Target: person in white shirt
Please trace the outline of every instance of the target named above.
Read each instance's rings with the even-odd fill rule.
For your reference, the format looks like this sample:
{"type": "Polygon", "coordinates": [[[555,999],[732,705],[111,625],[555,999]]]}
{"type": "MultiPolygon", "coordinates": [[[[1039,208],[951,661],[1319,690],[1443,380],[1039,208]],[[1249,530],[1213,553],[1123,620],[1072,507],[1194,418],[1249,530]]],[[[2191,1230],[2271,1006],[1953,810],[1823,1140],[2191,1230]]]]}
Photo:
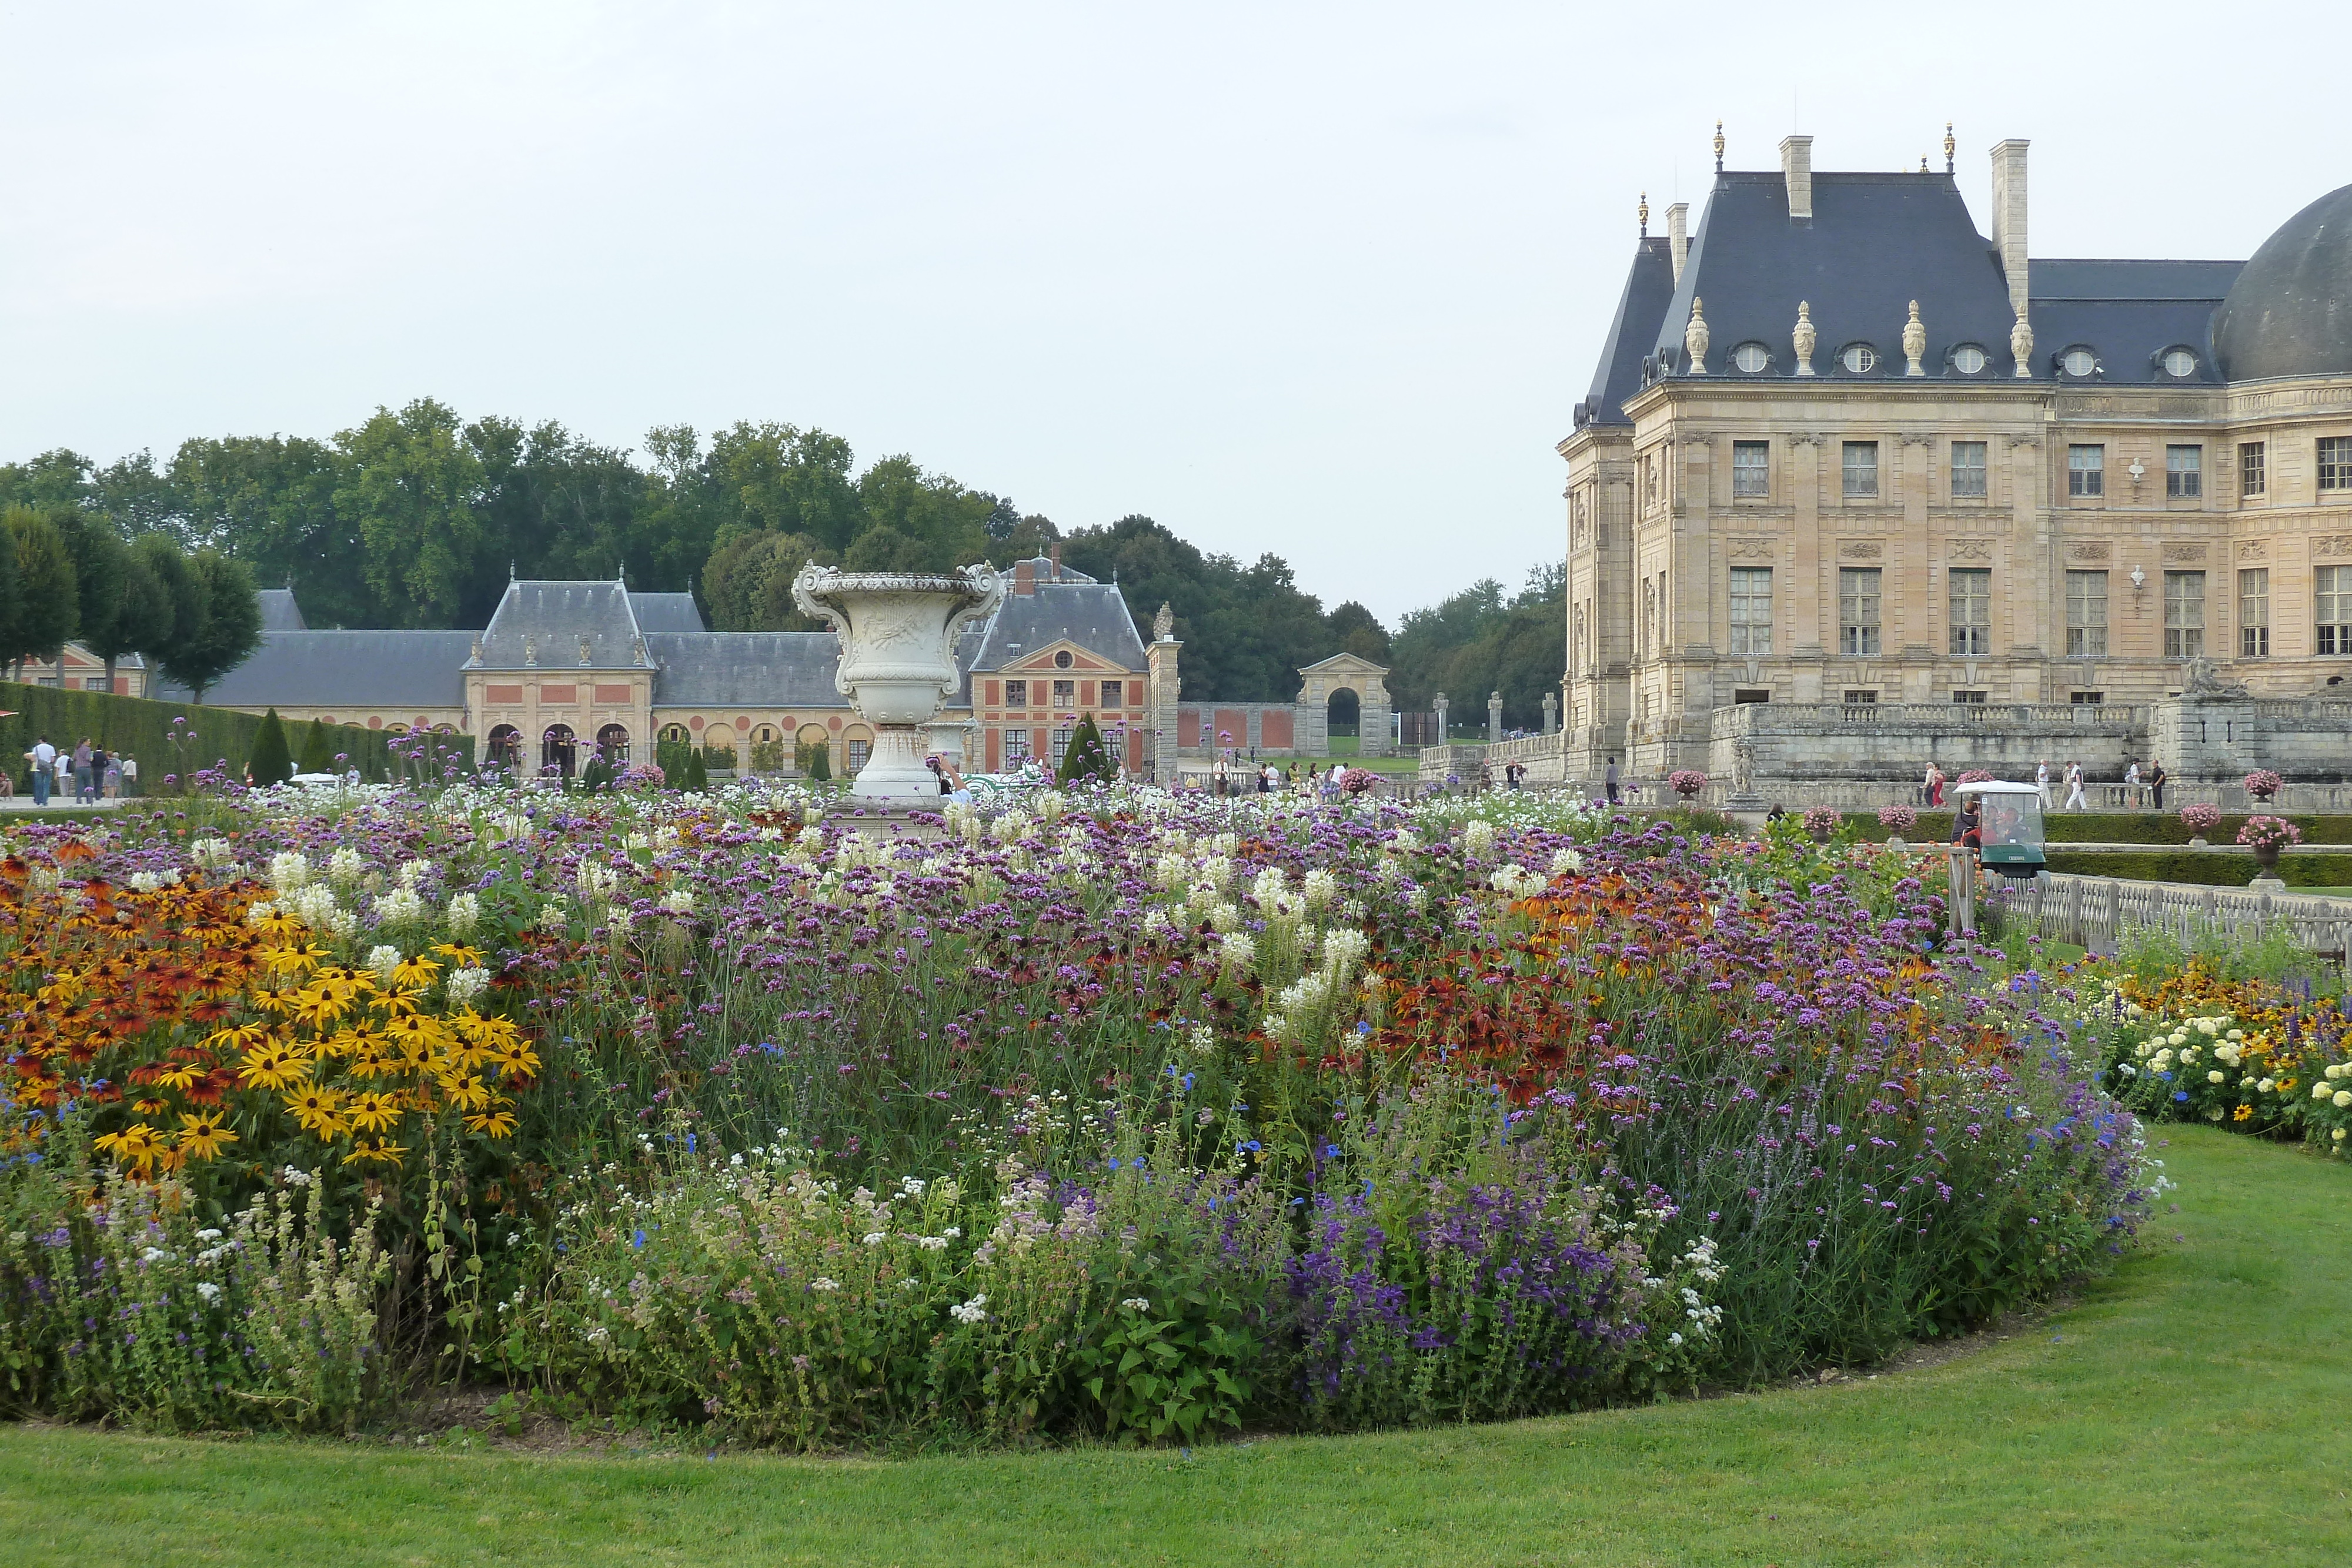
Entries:
{"type": "Polygon", "coordinates": [[[49,789],[58,763],[58,748],[50,744],[47,735],[33,743],[33,749],[25,754],[25,760],[33,764],[33,805],[45,806],[49,803],[49,789]]]}
{"type": "Polygon", "coordinates": [[[2070,762],[2066,769],[2065,778],[2069,792],[2063,807],[2068,810],[2087,809],[2084,788],[2084,771],[2079,761],[2070,762]]]}
{"type": "Polygon", "coordinates": [[[62,792],[74,789],[76,779],[73,756],[70,752],[59,751],[56,758],[54,771],[57,791],[62,792]]]}
{"type": "Polygon", "coordinates": [[[126,752],[122,757],[121,766],[121,775],[123,796],[128,797],[137,796],[138,769],[135,758],[126,752]]]}
{"type": "Polygon", "coordinates": [[[2141,804],[2141,768],[2136,759],[2128,763],[2123,778],[2126,803],[2136,808],[2141,804]]]}
{"type": "Polygon", "coordinates": [[[2047,758],[2038,762],[2034,779],[2042,806],[2046,811],[2051,806],[2051,786],[2052,771],[2047,758]]]}

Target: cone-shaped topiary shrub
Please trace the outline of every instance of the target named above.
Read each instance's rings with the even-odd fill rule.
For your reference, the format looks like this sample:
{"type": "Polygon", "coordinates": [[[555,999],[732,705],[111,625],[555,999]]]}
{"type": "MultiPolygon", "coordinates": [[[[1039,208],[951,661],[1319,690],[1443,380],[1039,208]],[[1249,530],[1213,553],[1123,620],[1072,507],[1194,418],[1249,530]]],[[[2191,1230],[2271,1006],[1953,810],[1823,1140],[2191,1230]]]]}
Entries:
{"type": "Polygon", "coordinates": [[[294,769],[284,726],[272,706],[267,712],[254,740],[248,766],[251,781],[257,789],[288,782],[294,769]]]}

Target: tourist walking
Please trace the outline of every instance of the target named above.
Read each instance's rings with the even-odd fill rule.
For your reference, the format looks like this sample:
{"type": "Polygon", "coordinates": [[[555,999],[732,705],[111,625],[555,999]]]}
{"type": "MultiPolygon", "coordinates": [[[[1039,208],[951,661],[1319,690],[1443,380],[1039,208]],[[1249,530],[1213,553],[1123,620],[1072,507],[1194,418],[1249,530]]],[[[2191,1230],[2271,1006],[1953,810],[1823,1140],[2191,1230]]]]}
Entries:
{"type": "Polygon", "coordinates": [[[54,768],[58,753],[44,734],[38,737],[35,746],[26,756],[31,766],[31,787],[36,807],[46,807],[50,798],[54,768]]]}
{"type": "Polygon", "coordinates": [[[1945,804],[1948,779],[1938,765],[1932,763],[1928,767],[1927,778],[1927,804],[1932,808],[1940,808],[1945,804]]]}
{"type": "Polygon", "coordinates": [[[2159,761],[2153,764],[2147,781],[2154,809],[2159,812],[2164,809],[2164,789],[2168,777],[2159,761]]]}
{"type": "Polygon", "coordinates": [[[2068,793],[2063,809],[2072,810],[2088,809],[2084,789],[2084,774],[2079,760],[2069,762],[2066,769],[2065,779],[2068,786],[2068,793]]]}
{"type": "Polygon", "coordinates": [[[121,778],[119,758],[100,749],[94,757],[94,765],[99,776],[100,800],[110,801],[118,800],[121,797],[121,778]]]}
{"type": "Polygon", "coordinates": [[[2129,807],[2136,809],[2145,805],[2142,785],[2142,774],[2137,759],[2128,759],[2123,780],[2125,790],[2125,800],[2129,807]]]}
{"type": "Polygon", "coordinates": [[[2042,807],[2046,811],[2051,806],[2051,790],[2052,770],[2049,761],[2045,758],[2037,763],[2034,779],[2042,807]]]}
{"type": "Polygon", "coordinates": [[[1605,800],[1612,804],[1619,803],[1621,777],[1617,758],[1612,755],[1608,759],[1604,773],[1605,800]]]}
{"type": "Polygon", "coordinates": [[[56,756],[54,768],[56,792],[61,796],[73,789],[76,778],[72,753],[68,751],[58,751],[56,756]]]}
{"type": "Polygon", "coordinates": [[[1512,791],[1519,791],[1525,769],[1523,765],[1515,760],[1506,764],[1505,773],[1507,789],[1512,791]]]}
{"type": "Polygon", "coordinates": [[[86,735],[73,750],[72,768],[76,805],[92,803],[96,799],[92,744],[86,735]]]}

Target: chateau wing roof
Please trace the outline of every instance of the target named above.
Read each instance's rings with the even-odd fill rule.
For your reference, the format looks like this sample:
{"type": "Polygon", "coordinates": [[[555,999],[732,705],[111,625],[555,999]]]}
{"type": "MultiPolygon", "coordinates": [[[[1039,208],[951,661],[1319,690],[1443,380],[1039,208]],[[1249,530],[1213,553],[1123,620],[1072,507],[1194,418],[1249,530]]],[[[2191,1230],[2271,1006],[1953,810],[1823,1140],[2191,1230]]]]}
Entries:
{"type": "Polygon", "coordinates": [[[1643,386],[1642,365],[1655,340],[1664,315],[1675,294],[1670,242],[1664,237],[1644,237],[1640,241],[1586,401],[1576,406],[1574,423],[1578,429],[1590,423],[1628,424],[1622,404],[1643,386]]]}
{"type": "Polygon", "coordinates": [[[1812,177],[1813,216],[1807,222],[1790,218],[1785,176],[1777,172],[1718,173],[1679,282],[1654,340],[1653,353],[1677,375],[1689,370],[1684,340],[1694,298],[1701,299],[1711,341],[1706,359],[1710,377],[1765,379],[1794,376],[1796,360],[1791,340],[1800,301],[1807,302],[1817,336],[1812,369],[1823,380],[1900,380],[1907,366],[1901,344],[1911,299],[1918,300],[1927,340],[1922,361],[1927,375],[1942,376],[1950,349],[1973,342],[2005,371],[2013,315],[1999,256],[1977,229],[1951,173],[1815,172],[1812,177]],[[1760,341],[1773,357],[1768,368],[1751,377],[1729,369],[1738,345],[1760,341]],[[1859,377],[1843,370],[1839,355],[1853,343],[1868,343],[1876,353],[1876,367],[1859,377]]]}
{"type": "Polygon", "coordinates": [[[483,669],[524,669],[527,642],[533,645],[538,668],[550,671],[570,668],[612,669],[637,667],[635,641],[640,631],[626,588],[615,580],[530,580],[510,581],[481,637],[483,669]],[[589,659],[583,665],[577,641],[583,635],[589,639],[589,659]]]}
{"type": "Polygon", "coordinates": [[[307,624],[290,588],[260,590],[257,596],[261,614],[262,628],[266,632],[307,630],[307,624]]]}
{"type": "Polygon", "coordinates": [[[2245,264],[2235,262],[2063,258],[2029,263],[2030,318],[2036,340],[2037,373],[2048,374],[2056,356],[2077,345],[2089,347],[2101,361],[2097,382],[2218,385],[2225,379],[2211,345],[2213,313],[2245,264]],[[2173,347],[2189,347],[2198,355],[2198,370],[2188,378],[2174,377],[2161,368],[2161,355],[2173,347]]]}
{"type": "Polygon", "coordinates": [[[1142,640],[1118,585],[1077,579],[1066,570],[1061,581],[1040,580],[1032,595],[1008,593],[986,622],[966,670],[992,670],[1022,654],[1065,638],[1125,668],[1139,671],[1145,664],[1142,640]]]}
{"type": "MultiPolygon", "coordinates": [[[[220,706],[415,709],[462,707],[466,701],[463,668],[470,653],[470,632],[401,630],[322,631],[265,631],[261,645],[248,659],[205,690],[206,704],[220,706]]],[[[185,687],[168,686],[169,699],[186,699],[185,687]]]]}
{"type": "Polygon", "coordinates": [[[840,656],[836,636],[828,632],[675,632],[648,633],[646,643],[656,667],[652,700],[655,706],[765,707],[839,707],[845,702],[834,685],[840,656]]]}
{"type": "Polygon", "coordinates": [[[649,635],[658,632],[702,632],[709,630],[691,592],[652,592],[632,591],[627,596],[638,630],[649,635]]]}

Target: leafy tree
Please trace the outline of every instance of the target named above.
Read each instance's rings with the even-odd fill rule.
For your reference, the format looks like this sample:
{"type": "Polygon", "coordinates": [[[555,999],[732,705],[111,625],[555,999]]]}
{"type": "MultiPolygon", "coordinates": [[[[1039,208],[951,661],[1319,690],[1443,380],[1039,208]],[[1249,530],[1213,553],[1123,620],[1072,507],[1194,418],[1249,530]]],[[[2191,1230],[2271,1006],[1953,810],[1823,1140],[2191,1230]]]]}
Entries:
{"type": "Polygon", "coordinates": [[[143,552],[129,545],[121,546],[122,565],[121,587],[103,637],[92,638],[86,631],[82,642],[106,661],[107,690],[113,690],[116,667],[121,656],[160,646],[169,639],[174,618],[174,605],[165,586],[143,552]]]}
{"type": "Polygon", "coordinates": [[[17,656],[13,651],[24,645],[19,630],[25,609],[20,582],[17,553],[15,548],[13,528],[0,519],[0,667],[11,663],[17,656]]]}
{"type": "Polygon", "coordinates": [[[478,507],[484,471],[479,455],[463,437],[456,413],[432,399],[418,399],[395,414],[382,407],[363,424],[337,435],[337,447],[349,465],[332,499],[337,516],[358,533],[362,548],[362,577],[375,596],[377,613],[403,626],[445,626],[457,622],[477,572],[494,568],[495,550],[478,507]]]}
{"type": "Polygon", "coordinates": [[[1328,633],[1338,642],[1339,650],[1386,665],[1391,659],[1391,637],[1371,612],[1360,603],[1350,600],[1334,608],[1326,618],[1328,633]]]}
{"type": "Polygon", "coordinates": [[[1085,714],[1075,727],[1060,766],[1060,779],[1065,784],[1085,779],[1107,784],[1116,782],[1117,773],[1093,715],[1085,714]]]}
{"type": "Polygon", "coordinates": [[[246,660],[261,643],[262,630],[257,596],[246,565],[207,549],[188,559],[188,578],[202,606],[193,624],[183,626],[184,615],[175,615],[171,646],[162,653],[163,669],[172,680],[188,687],[199,705],[206,689],[246,660]]]}
{"type": "Polygon", "coordinates": [[[134,645],[124,636],[125,597],[132,565],[131,550],[106,519],[85,512],[66,511],[52,515],[74,566],[78,602],[76,640],[105,660],[108,690],[111,692],[117,658],[134,645]]]}
{"type": "Polygon", "coordinates": [[[308,774],[331,773],[336,771],[334,743],[326,725],[315,717],[307,727],[299,756],[299,771],[308,774]]]}
{"type": "Polygon", "coordinates": [[[798,613],[791,594],[792,580],[810,559],[835,565],[835,553],[808,535],[738,530],[711,555],[703,580],[702,593],[712,626],[721,630],[816,630],[824,623],[798,613]]]}
{"type": "Polygon", "coordinates": [[[211,547],[246,562],[259,582],[293,588],[311,622],[323,626],[376,624],[377,602],[365,574],[365,546],[356,527],[336,510],[336,494],[346,482],[351,463],[329,444],[305,437],[193,439],[183,443],[166,473],[177,507],[177,537],[187,549],[211,547]]]}
{"type": "Polygon", "coordinates": [[[0,659],[16,664],[29,658],[53,660],[77,633],[79,623],[79,590],[70,556],[63,538],[52,519],[23,505],[7,507],[4,519],[16,556],[18,603],[8,646],[0,650],[0,659]]]}
{"type": "Polygon", "coordinates": [[[181,636],[202,625],[209,606],[206,588],[191,569],[188,558],[173,539],[159,532],[141,536],[131,545],[133,555],[156,585],[169,612],[151,630],[156,633],[140,643],[137,649],[153,665],[166,660],[181,636]]]}
{"type": "Polygon", "coordinates": [[[247,771],[251,783],[257,789],[289,782],[294,770],[284,727],[273,706],[267,710],[261,725],[255,737],[247,765],[247,771]]]}
{"type": "Polygon", "coordinates": [[[1539,725],[1542,696],[1557,688],[1564,664],[1566,593],[1564,563],[1535,568],[1519,593],[1507,597],[1500,582],[1486,579],[1430,608],[1406,613],[1394,638],[1391,687],[1400,711],[1426,711],[1438,689],[1454,697],[1456,710],[1483,719],[1487,693],[1502,692],[1506,723],[1528,729],[1539,725]]]}

